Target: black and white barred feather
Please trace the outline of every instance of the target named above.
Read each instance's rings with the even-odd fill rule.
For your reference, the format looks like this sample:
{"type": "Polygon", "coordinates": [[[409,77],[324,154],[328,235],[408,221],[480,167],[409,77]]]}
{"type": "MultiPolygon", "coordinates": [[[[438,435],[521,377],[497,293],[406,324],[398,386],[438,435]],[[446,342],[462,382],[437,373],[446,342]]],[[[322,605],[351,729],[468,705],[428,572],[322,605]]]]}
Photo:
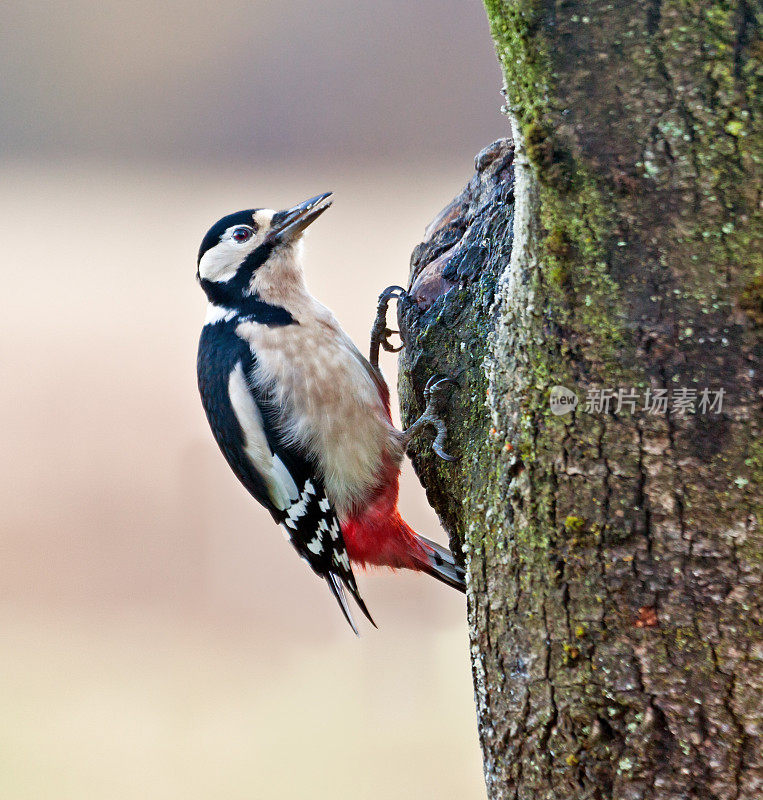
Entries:
{"type": "Polygon", "coordinates": [[[366,617],[375,625],[358,591],[338,519],[329,501],[325,496],[321,483],[315,478],[308,478],[302,486],[298,500],[287,509],[283,523],[292,544],[301,556],[308,562],[315,572],[325,578],[332,593],[339,604],[348,622],[357,635],[357,630],[346,602],[343,586],[349,591],[366,617]]]}

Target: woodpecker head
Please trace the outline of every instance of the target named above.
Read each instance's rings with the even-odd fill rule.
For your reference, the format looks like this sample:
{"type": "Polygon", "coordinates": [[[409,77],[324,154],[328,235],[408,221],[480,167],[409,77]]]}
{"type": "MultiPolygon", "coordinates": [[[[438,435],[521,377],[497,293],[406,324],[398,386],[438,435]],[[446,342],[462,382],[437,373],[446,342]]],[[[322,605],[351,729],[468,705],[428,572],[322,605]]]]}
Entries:
{"type": "Polygon", "coordinates": [[[270,209],[249,209],[225,216],[212,226],[203,239],[198,256],[197,278],[205,292],[213,303],[235,307],[246,298],[259,295],[266,301],[274,299],[265,296],[296,281],[302,284],[302,274],[297,252],[305,229],[331,205],[331,192],[326,192],[288,209],[276,212],[270,209]]]}

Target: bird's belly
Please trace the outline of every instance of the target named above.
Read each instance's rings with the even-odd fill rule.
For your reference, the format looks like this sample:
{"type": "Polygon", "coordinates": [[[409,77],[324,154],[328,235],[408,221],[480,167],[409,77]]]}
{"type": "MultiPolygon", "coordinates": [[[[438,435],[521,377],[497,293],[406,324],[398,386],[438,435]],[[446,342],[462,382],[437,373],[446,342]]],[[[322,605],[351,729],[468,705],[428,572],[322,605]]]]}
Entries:
{"type": "Polygon", "coordinates": [[[378,390],[359,353],[345,338],[327,336],[319,326],[304,324],[274,328],[245,322],[239,328],[247,327],[246,331],[240,331],[249,342],[256,359],[253,381],[271,391],[281,410],[280,423],[284,439],[303,448],[315,457],[320,467],[327,495],[341,519],[359,508],[383,479],[390,463],[398,464],[402,458],[400,435],[388,420],[385,407],[378,390]]]}

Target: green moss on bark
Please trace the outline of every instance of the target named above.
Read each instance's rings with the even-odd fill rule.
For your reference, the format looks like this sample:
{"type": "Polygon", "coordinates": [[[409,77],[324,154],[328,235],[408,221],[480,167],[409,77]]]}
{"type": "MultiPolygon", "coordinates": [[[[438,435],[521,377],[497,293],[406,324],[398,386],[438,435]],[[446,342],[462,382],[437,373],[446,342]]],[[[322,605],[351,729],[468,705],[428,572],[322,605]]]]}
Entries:
{"type": "Polygon", "coordinates": [[[757,436],[755,398],[749,372],[760,305],[760,227],[759,47],[754,44],[752,11],[745,3],[671,2],[617,5],[486,0],[488,18],[504,74],[508,109],[527,170],[525,235],[499,295],[499,324],[491,339],[488,400],[494,424],[488,525],[470,517],[467,538],[475,595],[471,612],[477,692],[490,797],[581,797],[598,788],[608,797],[639,796],[659,778],[666,797],[700,796],[703,785],[738,794],[753,778],[730,767],[743,748],[734,674],[747,674],[733,640],[760,641],[759,604],[752,599],[762,579],[751,549],[761,544],[755,517],[757,460],[748,443],[757,436]],[[725,388],[733,408],[713,417],[607,413],[554,417],[548,406],[548,390],[558,383],[583,393],[589,388],[657,390],[725,388]],[[711,744],[699,733],[708,717],[728,738],[711,744]],[[508,697],[504,685],[508,663],[525,666],[508,697]],[[700,698],[683,704],[676,696],[700,698]],[[687,787],[683,774],[697,775],[687,787]]]}

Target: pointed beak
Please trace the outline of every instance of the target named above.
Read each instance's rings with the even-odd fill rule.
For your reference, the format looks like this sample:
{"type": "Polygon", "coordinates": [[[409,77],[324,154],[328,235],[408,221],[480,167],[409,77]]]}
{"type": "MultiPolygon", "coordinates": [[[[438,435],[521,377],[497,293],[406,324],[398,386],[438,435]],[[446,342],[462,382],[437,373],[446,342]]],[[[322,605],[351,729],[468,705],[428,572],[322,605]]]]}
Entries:
{"type": "Polygon", "coordinates": [[[286,243],[296,238],[331,205],[330,198],[333,192],[328,192],[309,199],[291,208],[278,212],[273,216],[271,229],[266,238],[275,244],[286,243]]]}

